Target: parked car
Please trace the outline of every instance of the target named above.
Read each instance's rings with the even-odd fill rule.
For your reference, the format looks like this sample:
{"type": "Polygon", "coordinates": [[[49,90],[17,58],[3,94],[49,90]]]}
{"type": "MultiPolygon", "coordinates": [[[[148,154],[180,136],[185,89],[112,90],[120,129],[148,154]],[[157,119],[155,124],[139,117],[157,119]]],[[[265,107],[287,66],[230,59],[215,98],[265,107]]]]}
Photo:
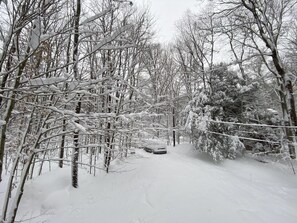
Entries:
{"type": "Polygon", "coordinates": [[[146,152],[149,152],[155,154],[166,154],[167,152],[166,144],[158,142],[152,141],[151,141],[148,140],[143,143],[143,147],[146,152]]]}
{"type": "Polygon", "coordinates": [[[134,148],[130,148],[129,151],[130,154],[136,154],[136,152],[134,148]]]}

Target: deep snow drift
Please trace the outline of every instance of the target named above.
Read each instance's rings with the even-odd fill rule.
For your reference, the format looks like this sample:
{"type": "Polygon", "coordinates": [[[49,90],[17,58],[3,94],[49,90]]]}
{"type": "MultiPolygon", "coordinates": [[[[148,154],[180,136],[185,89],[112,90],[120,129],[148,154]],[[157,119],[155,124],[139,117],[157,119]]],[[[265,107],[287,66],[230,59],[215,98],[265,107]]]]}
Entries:
{"type": "Polygon", "coordinates": [[[75,223],[196,223],[216,223],[220,222],[233,223],[260,223],[264,222],[275,223],[297,223],[297,178],[287,166],[279,164],[265,164],[246,158],[233,161],[227,160],[219,164],[215,164],[204,155],[192,150],[189,145],[182,145],[175,148],[170,147],[166,155],[156,155],[147,153],[138,149],[135,154],[124,160],[112,164],[112,173],[107,174],[102,171],[95,177],[89,174],[84,170],[80,170],[79,189],[73,189],[70,185],[70,168],[57,169],[43,175],[27,183],[17,220],[28,220],[28,222],[75,223]]]}

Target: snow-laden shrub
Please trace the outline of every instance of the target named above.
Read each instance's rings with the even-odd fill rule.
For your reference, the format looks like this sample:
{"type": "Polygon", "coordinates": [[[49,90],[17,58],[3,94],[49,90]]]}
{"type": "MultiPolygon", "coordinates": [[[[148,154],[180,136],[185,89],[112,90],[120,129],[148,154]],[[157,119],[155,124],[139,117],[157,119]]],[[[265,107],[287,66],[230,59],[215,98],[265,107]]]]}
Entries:
{"type": "Polygon", "coordinates": [[[235,131],[228,131],[227,129],[223,130],[218,128],[220,125],[222,128],[222,125],[216,124],[207,124],[207,121],[203,123],[204,129],[199,129],[199,125],[195,125],[199,122],[193,123],[192,128],[191,134],[195,148],[200,151],[204,152],[208,154],[216,161],[222,160],[226,158],[230,159],[234,159],[239,156],[242,156],[245,150],[244,144],[240,140],[238,136],[227,135],[235,131]]]}
{"type": "Polygon", "coordinates": [[[186,129],[187,133],[191,136],[194,145],[196,149],[209,154],[215,160],[221,160],[227,158],[234,159],[239,155],[243,154],[245,148],[239,137],[237,136],[239,126],[225,123],[227,122],[236,122],[241,121],[245,111],[247,111],[247,102],[246,98],[250,96],[255,90],[256,85],[245,85],[234,72],[229,72],[226,67],[222,66],[215,69],[212,73],[212,81],[208,88],[196,91],[192,99],[188,104],[184,112],[187,114],[186,129]]]}

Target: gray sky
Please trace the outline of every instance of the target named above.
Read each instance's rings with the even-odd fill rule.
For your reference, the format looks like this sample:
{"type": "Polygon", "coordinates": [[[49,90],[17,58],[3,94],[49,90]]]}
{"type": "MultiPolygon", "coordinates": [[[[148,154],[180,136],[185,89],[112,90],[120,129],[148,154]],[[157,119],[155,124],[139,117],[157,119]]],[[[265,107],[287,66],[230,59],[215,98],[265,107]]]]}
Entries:
{"type": "Polygon", "coordinates": [[[156,24],[155,28],[157,32],[157,37],[160,42],[167,43],[174,37],[175,29],[175,22],[180,19],[181,19],[183,15],[188,8],[195,12],[198,8],[199,2],[196,0],[134,0],[135,3],[139,5],[148,5],[152,14],[155,18],[156,24]]]}

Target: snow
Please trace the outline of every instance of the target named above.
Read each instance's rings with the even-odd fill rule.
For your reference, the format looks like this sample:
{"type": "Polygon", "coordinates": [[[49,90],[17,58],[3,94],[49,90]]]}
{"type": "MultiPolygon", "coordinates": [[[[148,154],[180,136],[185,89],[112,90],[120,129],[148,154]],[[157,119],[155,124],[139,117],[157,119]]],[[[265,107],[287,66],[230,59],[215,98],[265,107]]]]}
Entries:
{"type": "Polygon", "coordinates": [[[81,24],[82,25],[84,25],[93,21],[101,17],[102,17],[108,13],[113,9],[111,7],[106,10],[100,13],[94,15],[84,20],[81,24]]]}
{"type": "Polygon", "coordinates": [[[140,145],[143,147],[145,147],[153,149],[163,149],[167,147],[166,145],[167,144],[162,141],[158,140],[151,139],[149,140],[142,140],[142,142],[140,142],[140,145]]]}
{"type": "Polygon", "coordinates": [[[241,94],[252,90],[254,87],[253,85],[247,85],[249,86],[244,85],[246,86],[241,86],[239,93],[241,93],[241,94]]]}
{"type": "Polygon", "coordinates": [[[71,120],[70,123],[71,124],[72,124],[77,131],[81,131],[85,133],[87,132],[87,129],[85,127],[78,123],[71,120]]]}
{"type": "Polygon", "coordinates": [[[38,47],[40,43],[41,29],[41,23],[40,18],[39,16],[36,20],[35,18],[33,29],[32,29],[30,38],[29,45],[32,49],[32,51],[36,50],[38,47]]]}
{"type": "MultiPolygon", "coordinates": [[[[29,82],[31,86],[36,86],[51,85],[60,83],[66,81],[66,80],[67,79],[58,77],[55,77],[51,78],[40,78],[30,79],[29,82]]],[[[26,79],[25,81],[27,81],[26,79]]]]}
{"type": "Polygon", "coordinates": [[[6,124],[6,121],[4,120],[0,120],[0,126],[2,126],[6,124]]]}
{"type": "Polygon", "coordinates": [[[140,149],[126,159],[114,161],[111,166],[111,172],[107,174],[101,170],[95,178],[80,168],[79,175],[79,189],[73,189],[70,185],[70,167],[54,170],[27,182],[17,219],[22,220],[30,219],[30,222],[75,223],[83,222],[94,223],[98,222],[119,223],[178,223],[182,222],[191,223],[201,222],[210,223],[224,222],[229,223],[260,223],[264,222],[275,223],[283,222],[290,223],[297,223],[297,176],[293,174],[288,166],[278,163],[261,163],[249,158],[244,158],[233,161],[227,160],[218,164],[213,163],[210,158],[192,149],[190,145],[185,144],[174,148],[169,146],[167,155],[156,155],[147,153],[140,149]]]}
{"type": "MultiPolygon", "coordinates": [[[[96,51],[100,49],[104,46],[118,37],[118,36],[132,27],[131,25],[127,25],[119,28],[110,36],[105,37],[101,42],[94,47],[94,51],[96,51]]],[[[113,45],[110,49],[114,49],[113,45]]],[[[107,49],[109,48],[104,48],[107,49]]]]}

